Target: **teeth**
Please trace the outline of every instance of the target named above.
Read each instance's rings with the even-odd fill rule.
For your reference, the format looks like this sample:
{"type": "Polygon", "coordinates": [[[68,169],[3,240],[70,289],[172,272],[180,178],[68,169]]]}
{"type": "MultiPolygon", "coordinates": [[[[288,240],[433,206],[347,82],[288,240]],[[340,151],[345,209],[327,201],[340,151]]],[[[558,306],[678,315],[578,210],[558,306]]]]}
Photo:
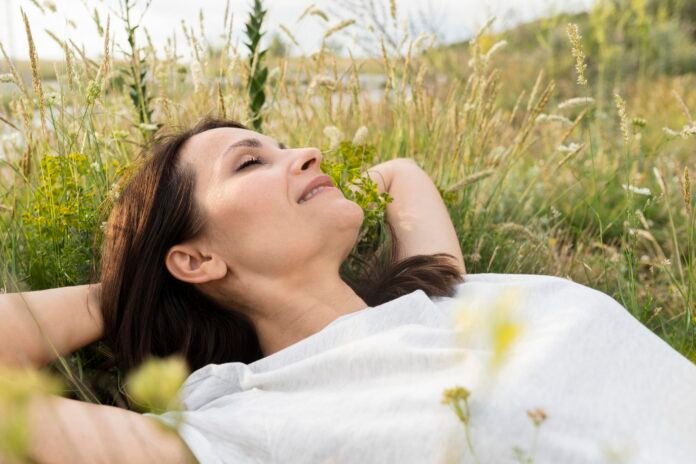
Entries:
{"type": "Polygon", "coordinates": [[[302,203],[309,200],[310,199],[317,193],[326,187],[322,186],[318,186],[320,187],[315,188],[302,198],[299,203],[302,203]]]}

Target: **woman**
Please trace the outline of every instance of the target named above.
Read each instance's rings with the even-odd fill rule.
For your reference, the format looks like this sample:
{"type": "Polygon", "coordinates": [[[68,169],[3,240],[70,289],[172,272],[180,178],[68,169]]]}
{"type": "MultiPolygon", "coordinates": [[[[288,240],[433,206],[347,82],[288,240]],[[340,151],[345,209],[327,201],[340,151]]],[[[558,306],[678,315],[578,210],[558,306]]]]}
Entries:
{"type": "MultiPolygon", "coordinates": [[[[550,417],[536,446],[537,462],[594,462],[627,443],[637,462],[693,462],[696,450],[689,435],[696,426],[694,416],[696,376],[694,366],[640,324],[609,296],[563,279],[544,276],[466,275],[454,226],[434,184],[412,160],[397,159],[372,167],[367,174],[395,199],[386,209],[393,244],[391,265],[366,264],[364,276],[351,281],[340,267],[355,245],[363,218],[362,208],[345,198],[320,171],[321,152],[313,148],[291,149],[231,121],[205,120],[194,128],[161,141],[119,199],[107,225],[100,286],[82,286],[29,293],[23,296],[58,353],[67,353],[104,336],[127,371],[150,355],[184,354],[192,371],[181,392],[185,409],[178,437],[163,433],[152,419],[171,424],[174,414],[150,415],[58,398],[35,398],[31,411],[33,436],[32,457],[37,462],[212,462],[466,462],[474,455],[482,462],[513,462],[513,448],[523,448],[533,434],[524,411],[542,407],[550,417]],[[472,304],[477,314],[495,313],[499,296],[513,289],[518,292],[512,307],[529,329],[494,384],[486,384],[485,366],[498,353],[485,341],[456,342],[463,331],[453,329],[460,302],[472,304]],[[439,402],[444,388],[463,385],[472,393],[464,422],[439,402]],[[672,394],[654,397],[657,379],[665,383],[672,394]],[[47,407],[57,420],[44,420],[47,407]]],[[[1,295],[0,353],[4,362],[41,364],[52,358],[19,295],[1,295]]]]}

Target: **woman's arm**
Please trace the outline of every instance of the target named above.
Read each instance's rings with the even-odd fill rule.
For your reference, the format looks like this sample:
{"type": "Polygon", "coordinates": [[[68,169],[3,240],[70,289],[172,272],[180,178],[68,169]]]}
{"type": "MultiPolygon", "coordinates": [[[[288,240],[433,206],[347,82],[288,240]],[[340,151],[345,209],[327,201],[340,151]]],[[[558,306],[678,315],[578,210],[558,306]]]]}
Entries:
{"type": "Polygon", "coordinates": [[[56,355],[51,344],[60,355],[67,354],[101,338],[103,333],[103,322],[100,305],[100,284],[94,284],[12,294],[0,294],[0,364],[38,367],[54,359],[56,355]]]}
{"type": "Polygon", "coordinates": [[[454,256],[462,274],[466,273],[462,252],[455,229],[446,206],[429,175],[411,158],[398,158],[378,164],[366,170],[371,179],[377,183],[379,193],[387,191],[394,200],[386,207],[386,217],[394,229],[399,242],[398,259],[404,259],[411,256],[422,254],[448,253],[454,256]]]}
{"type": "MultiPolygon", "coordinates": [[[[30,434],[28,454],[29,461],[40,464],[119,463],[139,464],[160,463],[195,463],[196,461],[185,443],[175,431],[164,429],[155,419],[130,411],[109,406],[97,405],[54,396],[34,396],[30,401],[26,412],[30,434]]],[[[0,401],[0,424],[3,418],[2,404],[0,401]]],[[[0,451],[0,463],[4,461],[0,451]]]]}

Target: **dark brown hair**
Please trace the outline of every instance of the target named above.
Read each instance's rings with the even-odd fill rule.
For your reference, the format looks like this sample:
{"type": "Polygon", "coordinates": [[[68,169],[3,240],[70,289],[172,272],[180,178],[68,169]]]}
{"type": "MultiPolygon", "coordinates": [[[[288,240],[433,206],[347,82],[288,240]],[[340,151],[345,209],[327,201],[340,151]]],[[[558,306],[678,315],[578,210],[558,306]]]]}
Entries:
{"type": "MultiPolygon", "coordinates": [[[[110,346],[121,369],[128,371],[150,356],[164,357],[176,353],[183,355],[192,371],[211,363],[239,362],[250,363],[263,357],[255,330],[250,320],[240,311],[222,307],[191,284],[177,280],[169,272],[164,263],[168,248],[194,237],[201,231],[203,221],[195,207],[194,198],[195,177],[193,171],[182,168],[178,160],[181,149],[190,137],[210,129],[226,127],[247,129],[242,124],[229,120],[205,118],[195,126],[174,134],[156,138],[143,164],[120,195],[111,213],[105,233],[101,264],[101,302],[104,319],[105,340],[110,346]]],[[[360,266],[360,274],[349,277],[342,266],[341,277],[369,306],[375,306],[421,288],[429,296],[453,296],[456,286],[463,279],[450,254],[418,255],[396,262],[397,240],[389,223],[391,244],[383,254],[366,259],[354,256],[360,266]]]]}

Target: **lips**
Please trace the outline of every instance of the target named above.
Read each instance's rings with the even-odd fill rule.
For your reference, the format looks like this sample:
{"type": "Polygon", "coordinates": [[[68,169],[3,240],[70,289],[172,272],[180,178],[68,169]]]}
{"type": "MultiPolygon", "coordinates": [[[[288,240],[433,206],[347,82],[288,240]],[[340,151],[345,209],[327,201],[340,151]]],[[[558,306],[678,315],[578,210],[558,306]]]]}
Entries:
{"type": "Polygon", "coordinates": [[[311,191],[315,188],[322,186],[335,186],[331,177],[327,175],[320,175],[315,178],[311,181],[310,181],[296,201],[299,203],[302,198],[311,191]]]}

